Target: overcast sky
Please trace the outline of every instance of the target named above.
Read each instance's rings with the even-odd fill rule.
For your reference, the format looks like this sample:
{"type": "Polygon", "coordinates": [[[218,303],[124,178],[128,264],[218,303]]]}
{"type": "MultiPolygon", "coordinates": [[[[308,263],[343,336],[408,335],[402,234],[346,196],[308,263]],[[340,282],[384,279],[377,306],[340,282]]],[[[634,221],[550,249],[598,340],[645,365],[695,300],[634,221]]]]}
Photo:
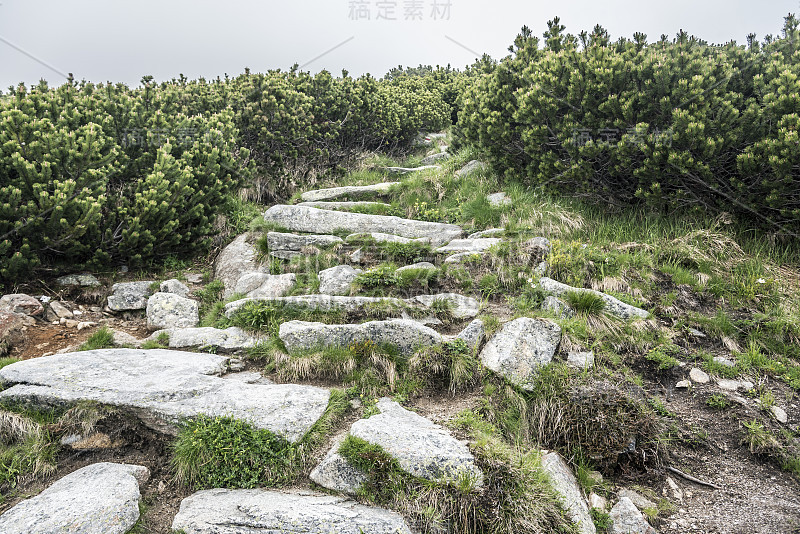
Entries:
{"type": "Polygon", "coordinates": [[[19,82],[34,83],[42,78],[59,85],[69,71],[78,79],[136,84],[147,73],[162,81],[183,74],[191,78],[240,74],[248,66],[254,71],[291,67],[295,62],[314,72],[325,68],[338,75],[345,68],[353,75],[369,72],[378,77],[394,66],[426,64],[464,66],[484,52],[501,58],[521,27],[526,24],[540,37],[548,20],[558,15],[569,32],[576,34],[599,23],[609,30],[613,38],[645,32],[650,43],[666,33],[672,38],[681,28],[714,44],[734,40],[743,43],[747,34],[779,34],[785,14],[800,11],[800,0],[558,0],[483,0],[216,0],[0,0],[0,89],[19,82]]]}

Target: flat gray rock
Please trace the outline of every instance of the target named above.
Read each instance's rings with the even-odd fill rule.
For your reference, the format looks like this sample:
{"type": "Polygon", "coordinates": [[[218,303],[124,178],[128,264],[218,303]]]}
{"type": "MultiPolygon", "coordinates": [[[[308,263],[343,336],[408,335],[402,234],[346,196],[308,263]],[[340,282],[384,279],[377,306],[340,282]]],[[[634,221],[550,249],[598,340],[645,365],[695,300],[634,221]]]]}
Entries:
{"type": "Polygon", "coordinates": [[[366,239],[374,241],[378,243],[384,243],[388,242],[405,244],[415,242],[426,244],[430,243],[430,238],[407,238],[391,234],[376,232],[370,233],[359,233],[348,235],[345,240],[348,243],[356,243],[366,239]]]}
{"type": "Polygon", "coordinates": [[[348,265],[341,265],[320,271],[318,275],[320,283],[319,290],[319,294],[332,295],[349,295],[352,283],[363,270],[354,268],[348,265]]]}
{"type": "Polygon", "coordinates": [[[451,264],[459,264],[469,260],[480,259],[486,252],[462,252],[460,253],[453,254],[444,259],[444,263],[451,264]]]}
{"type": "Polygon", "coordinates": [[[434,250],[438,253],[479,253],[484,252],[493,246],[501,242],[502,240],[498,238],[479,238],[475,239],[457,239],[450,242],[447,245],[434,250]]]}
{"type": "Polygon", "coordinates": [[[411,320],[395,319],[386,321],[373,321],[360,324],[331,325],[315,322],[291,321],[281,324],[278,335],[290,353],[294,353],[329,347],[347,347],[350,343],[370,340],[376,343],[384,343],[396,346],[405,355],[413,354],[417,349],[442,343],[442,336],[432,329],[411,320]]]}
{"type": "Polygon", "coordinates": [[[628,497],[621,497],[618,503],[613,506],[609,515],[613,523],[609,532],[612,534],[657,534],[657,532],[644,518],[642,514],[628,497]]]}
{"type": "Polygon", "coordinates": [[[292,291],[296,285],[296,275],[292,273],[275,275],[255,271],[243,274],[236,283],[235,289],[235,293],[247,295],[245,297],[281,297],[292,291]]]}
{"type": "Polygon", "coordinates": [[[354,233],[365,232],[370,233],[375,232],[391,234],[409,238],[429,237],[433,245],[440,245],[459,237],[462,229],[455,225],[406,219],[392,216],[374,215],[318,209],[304,206],[275,205],[268,209],[263,216],[266,221],[279,224],[293,231],[320,233],[330,233],[340,229],[354,233]]]}
{"type": "Polygon", "coordinates": [[[488,169],[487,165],[477,160],[472,160],[454,174],[456,178],[465,178],[477,173],[488,169]]]}
{"type": "Polygon", "coordinates": [[[301,199],[305,202],[315,202],[328,200],[343,197],[343,196],[356,197],[367,195],[381,195],[386,194],[390,191],[392,187],[399,185],[399,182],[387,182],[364,186],[347,186],[308,191],[301,194],[301,199]]]}
{"type": "Polygon", "coordinates": [[[391,208],[390,204],[379,202],[362,201],[340,202],[331,202],[313,201],[311,202],[302,202],[296,205],[313,207],[323,209],[347,210],[363,208],[382,208],[386,209],[391,208]]]}
{"type": "Polygon", "coordinates": [[[481,361],[485,367],[503,376],[516,385],[524,389],[528,389],[539,368],[551,362],[561,339],[561,328],[556,324],[541,319],[519,318],[505,324],[486,344],[480,354],[481,361]]]}
{"type": "Polygon", "coordinates": [[[45,313],[45,318],[50,321],[63,319],[72,319],[74,316],[73,312],[62,303],[54,300],[48,303],[48,309],[45,313]]]}
{"type": "Polygon", "coordinates": [[[179,328],[194,328],[199,322],[199,310],[197,301],[182,297],[176,294],[159,292],[150,297],[147,302],[146,312],[148,329],[153,330],[179,328]]]}
{"type": "Polygon", "coordinates": [[[412,168],[396,167],[387,167],[383,169],[390,175],[402,175],[429,170],[436,170],[440,169],[440,166],[434,165],[427,165],[419,167],[412,168]]]}
{"type": "Polygon", "coordinates": [[[454,438],[447,430],[425,418],[403,408],[397,402],[384,398],[377,403],[379,414],[355,422],[348,433],[353,436],[382,447],[385,452],[397,460],[401,468],[412,475],[429,480],[436,481],[454,482],[465,476],[471,478],[477,486],[482,484],[483,474],[475,464],[474,457],[466,445],[454,438]]]}
{"type": "Polygon", "coordinates": [[[437,268],[435,265],[429,262],[420,262],[398,268],[395,272],[402,272],[410,270],[436,270],[437,268]]]}
{"type": "Polygon", "coordinates": [[[328,248],[345,242],[339,237],[332,235],[302,235],[290,233],[272,232],[267,233],[267,242],[270,255],[282,259],[290,259],[295,256],[302,255],[305,247],[328,248]]]}
{"type": "Polygon", "coordinates": [[[598,291],[582,288],[575,288],[546,277],[542,277],[539,281],[539,285],[543,291],[553,294],[557,296],[562,296],[568,292],[589,293],[599,296],[605,303],[605,311],[620,318],[624,319],[645,318],[649,316],[648,312],[637,307],[626,304],[614,297],[598,291]]]}
{"type": "Polygon", "coordinates": [[[224,285],[223,298],[227,298],[234,294],[237,282],[245,273],[258,272],[269,274],[269,266],[258,261],[258,252],[253,243],[257,238],[256,234],[246,233],[241,235],[224,248],[217,258],[214,269],[214,276],[216,280],[220,280],[224,285]]]}
{"type": "Polygon", "coordinates": [[[183,500],[171,528],[190,534],[411,534],[411,530],[399,514],[381,508],[365,506],[341,497],[305,492],[287,493],[260,489],[244,490],[213,489],[198,492],[183,500]]]}
{"type": "Polygon", "coordinates": [[[59,406],[86,400],[118,407],[131,412],[156,431],[175,434],[179,420],[203,414],[212,417],[230,416],[247,422],[260,429],[267,429],[291,441],[299,440],[326,410],[330,393],[323,388],[295,385],[252,385],[219,378],[231,367],[231,359],[220,355],[163,350],[119,349],[101,349],[90,351],[62,354],[22,361],[0,369],[0,381],[11,387],[0,392],[0,398],[32,405],[59,406]]]}
{"type": "Polygon", "coordinates": [[[53,534],[57,533],[92,534],[123,534],[129,531],[139,519],[140,483],[146,482],[149,477],[149,470],[142,466],[111,463],[96,463],[80,469],[58,480],[38,495],[21,502],[0,516],[0,531],[4,534],[53,534]]]}
{"type": "Polygon", "coordinates": [[[237,327],[230,327],[226,329],[219,329],[211,327],[202,327],[198,328],[178,328],[158,330],[147,339],[154,341],[166,333],[169,340],[168,347],[172,349],[180,349],[193,347],[214,349],[223,352],[229,352],[242,350],[254,347],[259,342],[258,338],[237,327]]]}
{"type": "Polygon", "coordinates": [[[396,309],[398,315],[409,308],[426,309],[434,302],[438,300],[445,300],[450,302],[454,305],[453,316],[459,318],[471,318],[478,314],[481,305],[477,300],[457,294],[449,294],[423,295],[404,300],[392,297],[339,296],[319,294],[284,297],[269,297],[247,298],[231,302],[225,305],[225,314],[229,319],[241,308],[249,302],[263,302],[306,307],[322,311],[335,311],[340,310],[352,313],[364,311],[371,307],[381,305],[396,309]]]}
{"type": "Polygon", "coordinates": [[[100,281],[94,276],[90,274],[73,274],[60,277],[56,281],[56,285],[62,286],[96,287],[101,285],[100,281]]]}
{"type": "Polygon", "coordinates": [[[190,290],[187,286],[180,281],[176,279],[171,279],[161,283],[159,288],[160,292],[165,293],[170,293],[175,294],[181,297],[188,297],[190,290]]]}
{"type": "Polygon", "coordinates": [[[323,459],[309,474],[309,478],[317,484],[327,489],[351,495],[355,495],[368,478],[364,473],[350,464],[338,451],[338,450],[347,435],[343,434],[333,441],[331,448],[323,459]]]}
{"type": "Polygon", "coordinates": [[[493,228],[474,233],[469,235],[467,239],[475,239],[484,238],[501,235],[505,233],[505,228],[493,228]]]}
{"type": "Polygon", "coordinates": [[[38,316],[43,314],[44,308],[41,302],[32,296],[25,294],[7,294],[0,297],[0,309],[10,312],[20,314],[31,316],[38,316]]]}
{"type": "Polygon", "coordinates": [[[578,526],[579,534],[596,534],[596,529],[590,514],[589,508],[584,498],[579,485],[571,469],[559,454],[555,452],[550,452],[542,456],[542,468],[549,476],[554,490],[560,497],[566,511],[573,523],[578,526]]]}
{"type": "Polygon", "coordinates": [[[449,160],[451,156],[446,152],[440,152],[428,156],[422,159],[420,163],[423,166],[431,165],[449,160]]]}
{"type": "Polygon", "coordinates": [[[154,281],[140,281],[138,282],[127,282],[114,284],[111,289],[112,293],[107,300],[109,310],[117,312],[123,311],[142,310],[146,308],[148,297],[154,293],[151,287],[154,281]]]}

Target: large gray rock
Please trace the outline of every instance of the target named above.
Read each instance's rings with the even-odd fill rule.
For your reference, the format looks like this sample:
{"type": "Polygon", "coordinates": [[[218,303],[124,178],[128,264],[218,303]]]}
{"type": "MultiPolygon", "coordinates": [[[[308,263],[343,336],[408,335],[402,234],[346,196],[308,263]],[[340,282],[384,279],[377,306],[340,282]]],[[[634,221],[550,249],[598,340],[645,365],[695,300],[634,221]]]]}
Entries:
{"type": "Polygon", "coordinates": [[[292,291],[296,285],[296,275],[292,273],[277,275],[273,275],[257,271],[243,274],[236,283],[235,289],[235,293],[247,295],[245,297],[281,297],[292,291]]]}
{"type": "Polygon", "coordinates": [[[449,160],[451,156],[445,152],[440,152],[428,156],[422,159],[420,163],[423,166],[431,165],[449,160]]]}
{"type": "Polygon", "coordinates": [[[488,169],[487,165],[477,160],[472,160],[454,174],[456,178],[465,178],[477,173],[488,169]]]}
{"type": "Polygon", "coordinates": [[[111,289],[112,293],[108,298],[108,308],[112,311],[118,312],[122,311],[141,310],[146,309],[148,297],[154,293],[151,287],[154,281],[140,281],[138,282],[127,282],[114,284],[111,289]]]}
{"type": "Polygon", "coordinates": [[[445,246],[439,248],[434,252],[441,253],[480,253],[486,251],[493,246],[501,242],[501,239],[497,238],[478,238],[476,239],[457,239],[450,242],[445,246]]]}
{"type": "Polygon", "coordinates": [[[558,296],[562,296],[568,292],[589,293],[599,296],[605,303],[605,311],[622,319],[645,318],[649,316],[648,312],[637,307],[626,304],[614,297],[598,291],[584,288],[575,288],[546,277],[539,278],[539,286],[544,291],[558,296]]]}
{"type": "Polygon", "coordinates": [[[181,297],[188,297],[190,290],[187,286],[180,281],[176,279],[171,279],[165,281],[161,283],[159,288],[160,292],[165,293],[170,293],[175,294],[181,297]]]}
{"type": "Polygon", "coordinates": [[[344,196],[353,197],[358,197],[366,195],[384,195],[388,193],[392,187],[399,185],[399,182],[386,182],[364,186],[347,186],[308,191],[301,194],[301,199],[305,202],[315,202],[339,198],[344,196]]]}
{"type": "Polygon", "coordinates": [[[101,285],[100,281],[94,276],[90,274],[73,274],[60,277],[56,280],[56,284],[60,286],[96,287],[101,285]]]}
{"type": "Polygon", "coordinates": [[[287,297],[270,297],[248,298],[238,300],[225,305],[225,315],[229,318],[249,302],[262,302],[305,307],[322,311],[343,311],[351,313],[361,312],[380,306],[396,312],[398,316],[404,311],[414,308],[424,310],[431,306],[436,300],[445,300],[452,303],[454,317],[461,318],[472,318],[479,312],[480,306],[477,300],[459,295],[449,293],[445,294],[417,296],[406,300],[390,297],[337,296],[333,295],[302,295],[287,297]]]}
{"type": "Polygon", "coordinates": [[[142,466],[111,463],[96,463],[80,469],[61,478],[38,495],[21,502],[0,516],[0,532],[7,534],[52,534],[56,533],[95,534],[123,534],[129,531],[139,519],[140,483],[146,482],[149,477],[149,470],[142,466]]]}
{"type": "Polygon", "coordinates": [[[440,166],[434,165],[426,165],[422,166],[413,168],[395,167],[386,167],[384,170],[390,175],[395,175],[395,176],[408,174],[418,172],[430,170],[436,170],[440,169],[440,166]]]}
{"type": "Polygon", "coordinates": [[[137,416],[148,426],[158,431],[175,434],[179,420],[203,414],[212,417],[230,416],[248,422],[257,428],[269,430],[291,441],[299,440],[326,410],[330,392],[317,387],[294,385],[260,385],[246,384],[220,378],[232,364],[230,359],[220,355],[163,350],[117,349],[101,349],[75,353],[62,354],[22,361],[0,369],[0,382],[14,385],[0,392],[0,399],[20,402],[32,406],[51,406],[68,405],[80,401],[92,401],[118,407],[137,416]]]}
{"type": "Polygon", "coordinates": [[[0,297],[0,309],[14,313],[32,316],[38,316],[43,314],[44,308],[41,302],[32,296],[25,294],[8,294],[0,297]]]}
{"type": "Polygon", "coordinates": [[[35,320],[25,315],[9,312],[4,310],[0,310],[0,348],[5,348],[1,345],[12,346],[21,343],[26,339],[27,326],[35,326],[35,320]]]}
{"type": "Polygon", "coordinates": [[[302,255],[302,250],[306,247],[328,248],[345,242],[342,238],[332,235],[300,235],[291,233],[269,232],[267,235],[268,248],[272,256],[282,259],[290,259],[295,256],[302,255]]]}
{"type": "Polygon", "coordinates": [[[339,265],[319,272],[319,279],[320,283],[319,290],[319,294],[334,295],[349,295],[352,284],[359,274],[364,272],[360,269],[356,269],[348,265],[339,265]]]}
{"type": "Polygon", "coordinates": [[[589,508],[576,479],[570,468],[559,454],[555,452],[550,452],[542,456],[542,469],[548,474],[553,488],[561,499],[565,509],[573,523],[577,525],[580,534],[596,534],[596,529],[590,514],[589,508]]]}
{"type": "Polygon", "coordinates": [[[379,414],[355,422],[350,429],[350,435],[380,446],[389,455],[396,459],[401,468],[412,475],[429,480],[436,481],[453,482],[468,476],[478,486],[482,484],[483,474],[475,464],[474,457],[466,445],[454,438],[447,430],[425,418],[403,408],[397,402],[384,398],[377,403],[379,414]]]}
{"type": "Polygon", "coordinates": [[[333,441],[331,448],[323,459],[309,474],[309,478],[317,484],[327,489],[351,495],[355,495],[367,479],[366,474],[351,465],[338,451],[346,436],[343,434],[333,441]]]}
{"type": "Polygon", "coordinates": [[[379,202],[360,201],[344,202],[330,202],[315,201],[311,202],[302,202],[297,205],[306,206],[324,209],[349,210],[363,208],[380,208],[387,209],[392,208],[390,204],[379,202]]]}
{"type": "Polygon", "coordinates": [[[199,310],[197,301],[182,297],[176,294],[159,292],[150,297],[147,302],[146,312],[148,329],[153,330],[179,328],[194,328],[199,322],[199,310]]]}
{"type": "Polygon", "coordinates": [[[473,352],[478,351],[485,340],[484,322],[480,319],[475,319],[456,336],[456,339],[462,339],[473,352]]]}
{"type": "Polygon", "coordinates": [[[364,506],[345,498],[309,492],[299,492],[287,493],[260,489],[244,490],[213,489],[198,492],[183,500],[171,528],[189,534],[394,534],[411,534],[411,530],[399,514],[381,508],[364,506]]]}
{"type": "Polygon", "coordinates": [[[345,240],[348,243],[357,243],[366,240],[371,240],[380,243],[384,243],[388,242],[405,244],[415,242],[425,244],[431,243],[429,238],[407,238],[396,235],[377,232],[373,232],[371,233],[359,233],[348,235],[345,240]]]}
{"type": "Polygon", "coordinates": [[[622,497],[617,504],[613,506],[609,515],[613,523],[609,532],[612,534],[657,534],[657,532],[644,518],[642,514],[628,497],[622,497]]]}
{"type": "Polygon", "coordinates": [[[442,343],[442,336],[435,331],[412,320],[395,319],[386,321],[373,321],[360,324],[332,325],[314,322],[292,321],[281,324],[278,335],[290,353],[301,352],[314,349],[329,347],[345,347],[354,342],[371,340],[376,343],[384,343],[394,345],[404,354],[409,355],[421,348],[442,343]]]}
{"type": "Polygon", "coordinates": [[[258,252],[253,243],[257,236],[246,232],[238,237],[222,250],[216,260],[214,273],[215,279],[220,280],[224,285],[223,297],[227,298],[234,294],[237,282],[245,273],[258,272],[269,273],[269,266],[258,261],[258,252]]]}
{"type": "Polygon", "coordinates": [[[372,215],[319,209],[302,206],[276,205],[268,209],[263,216],[266,221],[279,224],[293,231],[320,233],[328,233],[338,230],[344,230],[354,233],[365,232],[369,233],[376,232],[391,234],[409,238],[429,237],[434,245],[443,244],[461,236],[461,228],[455,225],[405,219],[393,216],[372,215]]]}
{"type": "Polygon", "coordinates": [[[237,327],[230,327],[226,329],[220,329],[208,327],[200,328],[178,328],[158,330],[151,335],[149,340],[155,341],[161,336],[166,334],[169,340],[168,347],[174,349],[180,349],[194,347],[207,348],[225,352],[238,351],[254,347],[259,342],[258,338],[237,327]]]}
{"type": "Polygon", "coordinates": [[[487,343],[481,352],[480,358],[484,366],[524,389],[530,389],[531,381],[536,375],[539,368],[551,362],[561,338],[561,328],[556,324],[541,319],[519,318],[505,324],[487,343]]]}

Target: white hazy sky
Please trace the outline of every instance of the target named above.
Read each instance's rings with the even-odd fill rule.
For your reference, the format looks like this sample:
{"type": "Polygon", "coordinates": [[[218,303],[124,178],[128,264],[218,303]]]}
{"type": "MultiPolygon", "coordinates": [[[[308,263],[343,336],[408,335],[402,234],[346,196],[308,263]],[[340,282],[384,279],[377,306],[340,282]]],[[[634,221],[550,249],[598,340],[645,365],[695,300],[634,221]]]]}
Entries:
{"type": "Polygon", "coordinates": [[[248,66],[254,71],[291,67],[295,62],[314,72],[325,68],[337,75],[343,68],[355,75],[369,72],[378,77],[394,66],[426,64],[464,66],[485,52],[499,59],[524,24],[540,36],[553,16],[560,16],[568,31],[575,34],[598,23],[608,29],[614,38],[644,31],[652,43],[663,33],[673,37],[681,28],[714,44],[733,40],[744,43],[747,33],[779,35],[784,15],[800,12],[800,0],[567,0],[555,1],[475,0],[214,0],[0,0],[0,89],[21,82],[34,83],[43,77],[55,86],[71,71],[77,79],[96,81],[121,81],[136,86],[143,75],[149,74],[162,81],[183,74],[191,78],[240,74],[248,66]],[[356,4],[369,19],[354,20],[356,4]],[[439,18],[433,19],[434,3],[438,4],[439,18]]]}

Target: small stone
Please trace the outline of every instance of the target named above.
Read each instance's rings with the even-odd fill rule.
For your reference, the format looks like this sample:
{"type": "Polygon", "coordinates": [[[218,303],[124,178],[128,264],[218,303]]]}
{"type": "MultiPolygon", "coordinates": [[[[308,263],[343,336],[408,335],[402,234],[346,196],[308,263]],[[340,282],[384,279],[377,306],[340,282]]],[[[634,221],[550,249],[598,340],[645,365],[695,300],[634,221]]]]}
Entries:
{"type": "Polygon", "coordinates": [[[424,166],[433,165],[440,162],[447,161],[451,157],[449,153],[444,152],[440,152],[428,156],[422,159],[420,165],[424,166]]]}
{"type": "Polygon", "coordinates": [[[710,376],[699,368],[692,368],[690,372],[689,377],[693,382],[700,384],[707,384],[710,380],[710,376]]]}
{"type": "Polygon", "coordinates": [[[490,237],[499,236],[505,233],[505,228],[493,228],[474,233],[468,236],[467,239],[475,239],[486,238],[490,237]]]}
{"type": "Polygon", "coordinates": [[[786,412],[781,408],[777,406],[770,406],[770,410],[773,416],[779,423],[784,424],[788,423],[788,416],[786,412]]]}
{"type": "Polygon", "coordinates": [[[386,182],[363,186],[347,186],[316,190],[307,191],[301,194],[302,201],[307,202],[313,202],[330,200],[346,196],[351,197],[358,197],[368,195],[384,195],[390,192],[392,188],[399,185],[399,182],[386,182]]]}
{"type": "Polygon", "coordinates": [[[499,192],[493,194],[487,195],[486,199],[492,207],[498,207],[510,205],[513,201],[503,192],[499,192]]]}
{"type": "Polygon", "coordinates": [[[590,351],[588,352],[568,352],[567,364],[572,367],[578,369],[591,369],[594,365],[594,353],[590,351]]]}
{"type": "Polygon", "coordinates": [[[678,389],[686,389],[690,387],[692,383],[688,380],[682,380],[676,383],[675,387],[678,389]]]}
{"type": "Polygon", "coordinates": [[[297,278],[295,274],[291,273],[276,275],[269,274],[261,272],[251,272],[243,274],[237,282],[235,288],[235,292],[243,294],[250,298],[267,297],[280,297],[285,295],[292,291],[296,285],[297,278]]]}
{"type": "Polygon", "coordinates": [[[674,499],[679,502],[683,502],[683,492],[675,481],[671,477],[667,477],[666,480],[668,486],[672,493],[674,499]]]}
{"type": "Polygon", "coordinates": [[[172,279],[165,281],[160,284],[160,292],[165,293],[175,294],[182,297],[187,297],[190,291],[188,287],[180,281],[176,279],[172,279]]]}
{"type": "Polygon", "coordinates": [[[336,295],[349,295],[351,290],[351,285],[355,280],[363,271],[352,267],[348,265],[339,265],[319,272],[319,279],[320,283],[319,290],[319,294],[336,295]]]}
{"type": "Polygon", "coordinates": [[[479,238],[477,239],[456,239],[441,247],[435,250],[436,253],[480,253],[488,251],[493,246],[499,244],[502,240],[498,238],[479,238]]]}
{"type": "Polygon", "coordinates": [[[86,321],[82,321],[77,324],[76,327],[79,331],[97,326],[97,322],[86,321]]]}
{"type": "Polygon", "coordinates": [[[578,526],[578,531],[582,534],[595,534],[596,530],[580,487],[571,469],[560,455],[554,451],[542,455],[542,469],[549,477],[552,483],[553,490],[557,493],[564,505],[566,511],[572,522],[578,526]]]}
{"type": "Polygon", "coordinates": [[[68,309],[65,305],[58,301],[51,301],[49,304],[49,314],[46,314],[46,318],[49,320],[57,320],[63,318],[73,318],[73,312],[68,309]]]}
{"type": "Polygon", "coordinates": [[[726,358],[718,356],[717,356],[713,358],[713,361],[718,364],[722,365],[726,367],[735,367],[736,364],[732,361],[726,358]]]}
{"type": "Polygon", "coordinates": [[[37,299],[31,296],[24,294],[8,294],[0,297],[0,309],[14,313],[32,316],[42,315],[44,311],[42,303],[37,299]]]}
{"type": "Polygon", "coordinates": [[[352,262],[358,264],[362,262],[364,257],[364,254],[360,248],[351,253],[349,257],[352,262]]]}
{"type": "Polygon", "coordinates": [[[607,499],[593,492],[589,496],[588,503],[590,508],[597,509],[604,512],[608,509],[608,503],[607,499]]]}
{"type": "Polygon", "coordinates": [[[141,310],[147,308],[147,299],[153,292],[151,288],[153,281],[140,281],[138,282],[127,282],[114,284],[111,289],[112,293],[108,298],[108,308],[115,312],[137,310],[141,310]]]}
{"type": "Polygon", "coordinates": [[[464,178],[487,169],[489,169],[487,165],[477,160],[472,160],[454,174],[455,178],[464,178]]]}
{"type": "Polygon", "coordinates": [[[618,498],[626,497],[630,499],[639,510],[652,509],[658,508],[656,504],[635,491],[628,489],[623,489],[618,492],[618,498]]]}
{"type": "Polygon", "coordinates": [[[360,470],[352,466],[338,451],[347,434],[342,434],[333,440],[332,447],[323,459],[309,474],[309,478],[317,484],[327,489],[345,493],[351,495],[355,495],[367,479],[367,475],[360,470]]]}
{"type": "Polygon", "coordinates": [[[198,273],[192,273],[186,275],[186,279],[188,283],[195,284],[195,285],[200,284],[203,282],[203,275],[198,273]]]}
{"type": "Polygon", "coordinates": [[[71,319],[61,319],[59,323],[68,328],[77,328],[80,323],[78,321],[71,319]]]}
{"type": "Polygon", "coordinates": [[[722,389],[728,391],[736,391],[739,389],[749,390],[753,388],[753,384],[751,382],[745,381],[725,379],[717,379],[717,385],[722,389]]]}
{"type": "Polygon", "coordinates": [[[688,328],[688,330],[689,334],[695,337],[699,338],[703,338],[708,337],[704,333],[696,329],[692,328],[688,328]]]}
{"type": "Polygon", "coordinates": [[[479,259],[486,253],[472,252],[463,252],[459,253],[453,254],[444,259],[444,263],[449,264],[455,264],[462,263],[469,260],[474,260],[479,259]]]}
{"type": "Polygon", "coordinates": [[[573,309],[559,298],[552,296],[547,296],[540,307],[544,310],[549,311],[561,318],[566,319],[573,317],[575,313],[573,309]]]}
{"type": "Polygon", "coordinates": [[[130,334],[126,332],[119,330],[112,330],[113,340],[114,345],[119,346],[124,346],[137,347],[141,345],[142,341],[130,334]]]}
{"type": "Polygon", "coordinates": [[[484,322],[479,318],[475,319],[456,336],[456,339],[461,339],[466,343],[470,350],[474,352],[480,349],[481,346],[485,340],[484,322]]]}

